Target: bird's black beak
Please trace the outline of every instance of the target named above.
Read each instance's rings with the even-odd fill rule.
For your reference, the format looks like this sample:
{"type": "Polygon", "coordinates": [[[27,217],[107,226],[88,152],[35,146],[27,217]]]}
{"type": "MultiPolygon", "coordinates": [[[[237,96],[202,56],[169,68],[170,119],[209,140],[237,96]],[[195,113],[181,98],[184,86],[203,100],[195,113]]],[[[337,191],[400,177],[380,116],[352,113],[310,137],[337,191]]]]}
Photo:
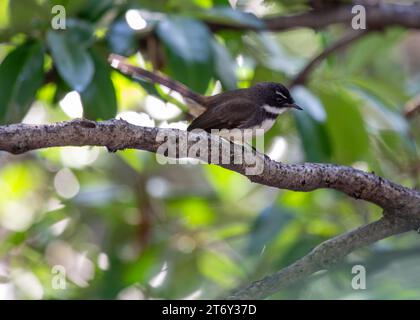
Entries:
{"type": "Polygon", "coordinates": [[[291,103],[286,105],[288,106],[286,107],[293,108],[299,110],[303,110],[303,108],[299,106],[295,103],[291,103]]]}

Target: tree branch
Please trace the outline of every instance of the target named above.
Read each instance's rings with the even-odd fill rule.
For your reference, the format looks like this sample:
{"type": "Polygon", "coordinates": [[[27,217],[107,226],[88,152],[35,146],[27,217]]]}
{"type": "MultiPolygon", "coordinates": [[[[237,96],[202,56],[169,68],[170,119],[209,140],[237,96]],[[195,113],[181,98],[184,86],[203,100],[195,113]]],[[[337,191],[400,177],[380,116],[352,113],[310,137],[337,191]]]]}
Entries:
{"type": "MultiPolygon", "coordinates": [[[[334,24],[344,24],[350,27],[352,19],[356,15],[351,12],[353,6],[341,6],[328,9],[314,10],[299,14],[288,16],[282,16],[270,17],[262,19],[265,26],[262,30],[275,31],[281,31],[301,27],[305,27],[315,29],[319,29],[334,24]]],[[[420,29],[420,5],[405,5],[380,3],[373,5],[363,5],[366,9],[366,19],[368,29],[372,29],[376,30],[397,25],[402,26],[407,28],[420,29]]],[[[220,29],[249,30],[262,31],[255,27],[235,25],[227,23],[212,23],[207,23],[214,32],[220,29]]]]}
{"type": "Polygon", "coordinates": [[[232,162],[222,163],[220,157],[228,155],[228,159],[251,158],[261,162],[263,169],[262,174],[246,176],[253,182],[282,189],[286,189],[298,191],[310,191],[321,188],[328,188],[337,190],[357,199],[362,199],[376,204],[393,215],[420,220],[420,192],[407,188],[384,179],[372,173],[365,172],[349,167],[326,164],[307,163],[303,164],[284,164],[271,160],[259,153],[255,154],[239,145],[232,144],[216,136],[205,133],[188,132],[175,129],[141,127],[130,124],[123,120],[111,120],[100,122],[96,122],[83,119],[78,119],[71,121],[41,125],[16,124],[5,126],[0,126],[0,149],[12,153],[17,154],[37,149],[61,146],[104,146],[113,151],[130,148],[156,152],[165,141],[162,137],[176,136],[180,145],[185,141],[185,148],[189,149],[188,157],[196,158],[209,163],[209,155],[191,153],[192,147],[197,146],[198,141],[205,141],[210,147],[217,146],[220,156],[217,160],[220,166],[245,175],[251,164],[244,161],[238,164],[232,162]]]}
{"type": "Polygon", "coordinates": [[[318,271],[327,269],[337,263],[354,250],[394,235],[412,230],[412,225],[404,220],[397,220],[382,218],[382,219],[358,228],[328,240],[315,247],[311,252],[287,267],[258,281],[256,281],[232,294],[228,299],[260,299],[265,298],[272,294],[293,284],[318,271]]]}
{"type": "MultiPolygon", "coordinates": [[[[309,254],[288,267],[249,286],[233,294],[231,298],[262,298],[304,277],[333,264],[355,249],[395,234],[419,228],[420,224],[420,192],[407,188],[384,179],[374,174],[361,171],[350,167],[310,163],[289,165],[276,162],[261,154],[206,133],[187,132],[173,129],[141,127],[130,124],[123,120],[111,120],[98,122],[82,119],[42,125],[14,124],[0,127],[0,150],[16,154],[42,148],[65,146],[104,146],[113,151],[129,148],[144,150],[161,154],[161,147],[171,141],[169,137],[176,137],[174,141],[178,150],[186,149],[190,152],[183,155],[219,165],[230,170],[246,175],[250,163],[246,161],[237,163],[231,161],[241,156],[245,159],[255,158],[253,163],[261,162],[264,168],[260,174],[246,176],[253,182],[282,189],[301,191],[309,191],[321,188],[335,189],[357,199],[363,199],[381,206],[384,210],[384,218],[380,220],[327,241],[317,247],[309,254]],[[191,152],[201,140],[210,148],[209,152],[191,152]],[[219,157],[215,159],[208,157],[218,150],[219,157]],[[220,162],[227,155],[228,162],[220,162]]],[[[181,155],[176,152],[176,158],[181,155]]]]}

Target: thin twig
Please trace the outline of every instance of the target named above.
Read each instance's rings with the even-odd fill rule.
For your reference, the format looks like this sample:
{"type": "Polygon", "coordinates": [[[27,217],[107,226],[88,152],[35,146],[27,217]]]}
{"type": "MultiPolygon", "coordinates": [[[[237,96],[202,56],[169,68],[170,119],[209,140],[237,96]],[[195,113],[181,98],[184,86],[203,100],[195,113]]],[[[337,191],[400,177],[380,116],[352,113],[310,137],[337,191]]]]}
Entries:
{"type": "Polygon", "coordinates": [[[307,79],[314,68],[318,65],[332,53],[342,49],[367,34],[368,32],[366,29],[361,31],[354,31],[350,32],[337,41],[310,60],[308,64],[304,67],[290,83],[290,87],[306,83],[307,79]]]}
{"type": "MultiPolygon", "coordinates": [[[[334,7],[330,9],[314,10],[288,16],[277,16],[261,19],[262,23],[262,27],[251,26],[246,24],[242,25],[228,22],[219,23],[211,22],[207,22],[211,30],[216,31],[223,29],[238,30],[243,31],[250,30],[259,31],[263,30],[272,31],[282,31],[297,28],[305,27],[317,30],[333,24],[344,24],[351,28],[351,22],[355,15],[352,11],[353,6],[343,5],[342,6],[334,7]]],[[[405,5],[380,3],[372,5],[364,5],[366,12],[366,18],[367,28],[371,30],[380,30],[384,28],[397,25],[408,28],[416,29],[420,29],[420,5],[405,5]]]]}
{"type": "Polygon", "coordinates": [[[247,286],[233,293],[228,299],[260,299],[265,298],[305,278],[318,271],[327,269],[339,262],[346,256],[353,251],[357,249],[394,235],[412,230],[413,226],[402,220],[391,220],[383,218],[377,221],[358,228],[328,240],[315,247],[311,252],[287,267],[271,275],[267,276],[260,280],[253,282],[247,286]]]}

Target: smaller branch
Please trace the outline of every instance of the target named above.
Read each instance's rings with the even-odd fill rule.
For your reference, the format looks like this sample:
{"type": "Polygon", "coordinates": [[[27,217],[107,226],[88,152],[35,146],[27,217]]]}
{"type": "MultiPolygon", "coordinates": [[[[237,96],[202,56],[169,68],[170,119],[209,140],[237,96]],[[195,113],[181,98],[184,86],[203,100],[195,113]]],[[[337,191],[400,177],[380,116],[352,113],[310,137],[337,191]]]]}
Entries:
{"type": "Polygon", "coordinates": [[[315,247],[311,252],[287,267],[271,275],[267,276],[260,280],[256,281],[241,289],[233,293],[228,299],[263,299],[305,278],[318,271],[327,269],[340,261],[351,252],[361,247],[366,246],[391,236],[412,230],[413,226],[406,221],[383,218],[382,219],[358,228],[328,240],[315,247]]]}
{"type": "MultiPolygon", "coordinates": [[[[391,264],[394,262],[412,258],[419,257],[420,251],[420,247],[416,246],[416,247],[407,248],[405,249],[401,248],[397,248],[390,250],[383,250],[383,248],[379,250],[374,250],[369,257],[364,257],[363,260],[359,260],[369,271],[370,274],[384,270],[391,264]]],[[[349,261],[340,266],[340,270],[349,270],[355,263],[355,261],[349,261]]]]}
{"type": "Polygon", "coordinates": [[[309,76],[313,69],[321,63],[325,59],[331,54],[342,49],[352,43],[356,41],[368,33],[368,30],[364,30],[362,31],[354,31],[347,34],[343,36],[343,37],[310,60],[308,64],[304,67],[292,81],[290,87],[306,83],[309,76]]]}
{"type": "MultiPolygon", "coordinates": [[[[264,30],[269,31],[282,31],[297,28],[311,28],[317,30],[335,24],[343,24],[351,27],[351,22],[355,15],[352,12],[353,5],[343,5],[331,9],[313,10],[302,13],[286,16],[276,16],[263,18],[264,27],[260,28],[244,25],[235,25],[228,22],[222,23],[209,22],[207,23],[212,31],[216,31],[222,29],[239,30],[243,31],[248,30],[260,31],[264,30]]],[[[410,5],[392,4],[381,3],[372,5],[363,5],[366,9],[366,14],[367,28],[371,30],[379,30],[388,27],[398,25],[408,28],[416,29],[420,29],[420,5],[410,5]]]]}

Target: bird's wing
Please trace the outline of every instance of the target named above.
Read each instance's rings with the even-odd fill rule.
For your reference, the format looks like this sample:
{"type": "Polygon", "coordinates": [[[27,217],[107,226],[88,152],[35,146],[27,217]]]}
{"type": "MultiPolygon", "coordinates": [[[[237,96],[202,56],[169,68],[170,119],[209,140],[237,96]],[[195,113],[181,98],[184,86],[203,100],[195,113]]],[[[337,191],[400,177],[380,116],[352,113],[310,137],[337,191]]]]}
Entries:
{"type": "Polygon", "coordinates": [[[239,99],[231,99],[214,107],[208,109],[191,123],[187,130],[190,131],[194,129],[202,129],[209,132],[212,129],[224,129],[247,128],[247,124],[252,120],[259,109],[258,106],[246,99],[237,98],[239,99]]]}

